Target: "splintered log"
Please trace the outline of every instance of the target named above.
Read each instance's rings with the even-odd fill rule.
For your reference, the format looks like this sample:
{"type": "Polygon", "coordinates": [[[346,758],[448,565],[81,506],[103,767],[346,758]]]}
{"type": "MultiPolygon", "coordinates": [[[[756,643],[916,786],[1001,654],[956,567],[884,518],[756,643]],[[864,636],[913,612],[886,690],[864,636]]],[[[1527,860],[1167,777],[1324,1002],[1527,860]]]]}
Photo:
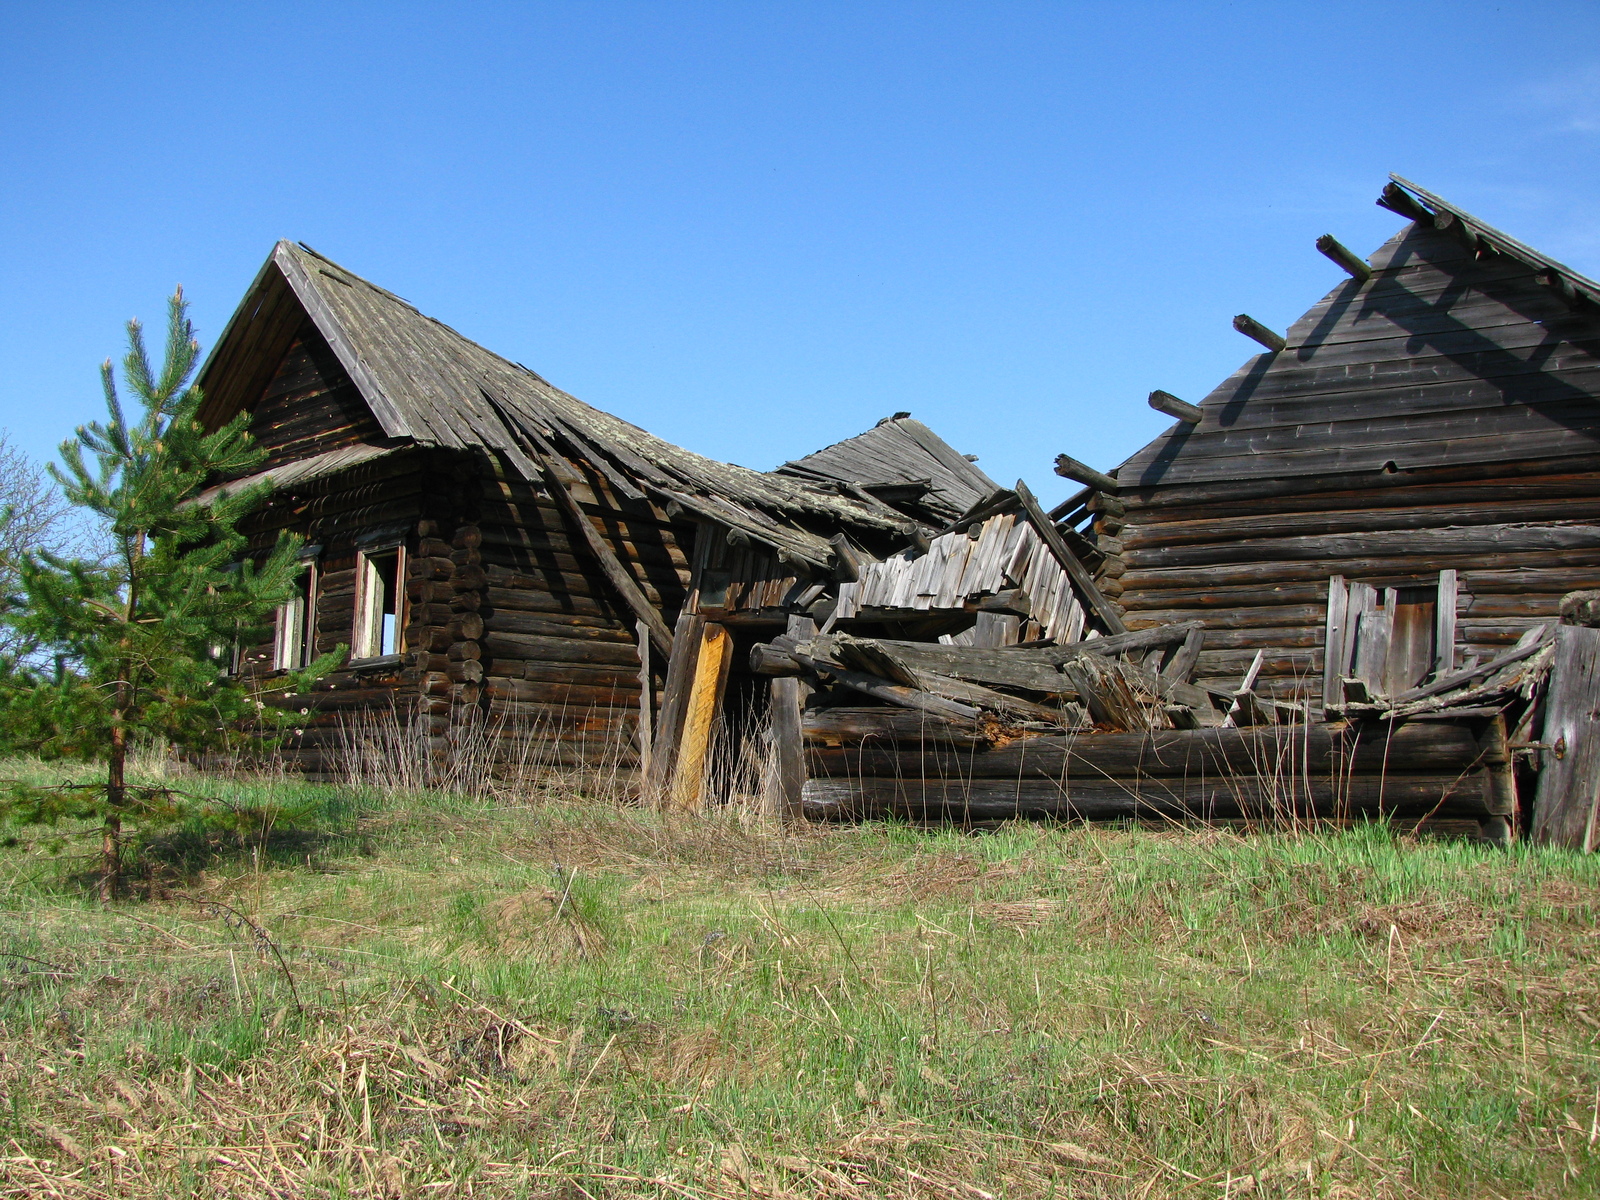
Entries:
{"type": "Polygon", "coordinates": [[[1237,314],[1232,323],[1235,330],[1257,342],[1271,352],[1279,352],[1286,348],[1286,338],[1258,322],[1247,314],[1237,314]]]}
{"type": "Polygon", "coordinates": [[[1364,282],[1372,277],[1373,272],[1369,265],[1330,234],[1324,234],[1316,240],[1316,249],[1358,281],[1364,282]]]}
{"type": "Polygon", "coordinates": [[[1158,389],[1150,393],[1148,399],[1149,406],[1153,409],[1187,424],[1197,424],[1201,422],[1204,411],[1198,406],[1188,403],[1165,391],[1158,389]]]}

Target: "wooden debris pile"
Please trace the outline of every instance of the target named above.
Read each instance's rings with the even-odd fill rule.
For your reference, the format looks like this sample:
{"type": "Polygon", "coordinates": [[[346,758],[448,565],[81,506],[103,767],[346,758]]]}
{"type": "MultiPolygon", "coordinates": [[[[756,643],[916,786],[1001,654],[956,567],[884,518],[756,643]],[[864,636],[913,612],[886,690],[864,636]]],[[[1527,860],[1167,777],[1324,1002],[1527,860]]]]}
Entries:
{"type": "Polygon", "coordinates": [[[1555,622],[1543,622],[1528,628],[1514,646],[1505,653],[1443,673],[1429,682],[1411,687],[1392,695],[1385,695],[1370,679],[1359,674],[1337,676],[1339,700],[1328,706],[1328,717],[1377,717],[1393,719],[1440,712],[1492,708],[1498,710],[1531,700],[1551,670],[1555,655],[1555,622]]]}
{"type": "Polygon", "coordinates": [[[802,628],[752,648],[751,670],[766,676],[803,676],[813,692],[804,717],[808,739],[826,742],[873,736],[902,741],[910,732],[956,742],[1001,744],[1014,738],[1066,732],[1112,732],[1280,723],[1294,719],[1295,709],[1254,697],[1247,686],[1233,692],[1198,687],[1189,681],[1204,639],[1200,622],[1190,621],[1061,644],[990,648],[818,633],[802,628]],[[877,704],[863,707],[863,696],[877,704]]]}

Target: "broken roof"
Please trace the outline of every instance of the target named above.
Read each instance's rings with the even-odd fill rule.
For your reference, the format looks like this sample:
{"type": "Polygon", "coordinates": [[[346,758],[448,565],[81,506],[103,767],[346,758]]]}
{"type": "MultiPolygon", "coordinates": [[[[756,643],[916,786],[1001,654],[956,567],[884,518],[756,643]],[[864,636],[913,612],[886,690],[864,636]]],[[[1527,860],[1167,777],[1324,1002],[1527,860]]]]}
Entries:
{"type": "Polygon", "coordinates": [[[951,521],[994,493],[998,486],[967,457],[956,452],[923,423],[911,418],[910,413],[898,413],[877,423],[872,429],[778,467],[778,473],[802,479],[858,484],[865,490],[897,503],[914,504],[945,522],[951,521]]]}
{"type": "Polygon", "coordinates": [[[825,536],[810,527],[849,528],[894,535],[909,531],[912,524],[904,514],[858,487],[786,473],[765,473],[697,455],[570,396],[522,365],[506,360],[302,244],[280,241],[212,350],[198,378],[206,397],[201,419],[215,427],[254,402],[306,319],[314,324],[366,401],[388,438],[429,446],[485,449],[502,455],[530,480],[538,475],[528,455],[541,439],[591,463],[623,495],[637,499],[649,495],[745,533],[790,559],[826,567],[833,554],[825,536]]]}

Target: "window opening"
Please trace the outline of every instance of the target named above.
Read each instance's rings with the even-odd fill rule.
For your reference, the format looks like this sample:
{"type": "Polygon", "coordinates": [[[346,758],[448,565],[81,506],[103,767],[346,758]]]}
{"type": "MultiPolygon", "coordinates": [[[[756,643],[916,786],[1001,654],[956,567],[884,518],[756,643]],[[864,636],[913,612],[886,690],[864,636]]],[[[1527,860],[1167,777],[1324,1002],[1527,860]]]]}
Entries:
{"type": "Polygon", "coordinates": [[[353,632],[352,651],[354,658],[370,658],[400,653],[402,648],[403,611],[399,586],[404,550],[396,547],[388,550],[363,552],[358,559],[356,624],[353,632]]]}
{"type": "Polygon", "coordinates": [[[317,567],[315,562],[311,562],[295,584],[296,590],[289,600],[279,606],[277,610],[273,663],[274,670],[296,670],[310,663],[315,658],[315,620],[317,585],[317,567]]]}
{"type": "Polygon", "coordinates": [[[1381,588],[1335,575],[1330,581],[1327,619],[1324,708],[1342,704],[1346,689],[1345,680],[1358,681],[1371,693],[1392,698],[1454,668],[1457,595],[1456,571],[1440,571],[1437,583],[1420,583],[1381,588]]]}

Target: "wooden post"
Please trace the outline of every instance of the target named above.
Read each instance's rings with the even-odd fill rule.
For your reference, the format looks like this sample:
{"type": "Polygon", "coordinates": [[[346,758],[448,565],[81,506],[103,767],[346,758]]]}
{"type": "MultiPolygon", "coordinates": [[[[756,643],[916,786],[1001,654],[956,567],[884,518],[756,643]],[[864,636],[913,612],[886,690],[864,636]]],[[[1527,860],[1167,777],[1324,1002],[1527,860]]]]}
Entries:
{"type": "Polygon", "coordinates": [[[1323,698],[1324,720],[1330,711],[1341,706],[1343,701],[1341,682],[1349,660],[1349,634],[1347,613],[1349,594],[1344,577],[1336,575],[1329,580],[1324,649],[1324,691],[1323,698]]]}
{"type": "Polygon", "coordinates": [[[1453,569],[1440,570],[1435,613],[1435,656],[1434,673],[1436,677],[1452,672],[1455,668],[1455,646],[1457,623],[1458,587],[1458,572],[1453,569]]]}
{"type": "Polygon", "coordinates": [[[659,717],[654,733],[651,766],[646,778],[643,798],[646,803],[657,805],[664,804],[678,753],[686,708],[705,621],[699,614],[686,611],[679,616],[673,638],[674,649],[669,658],[659,717]]]}
{"type": "Polygon", "coordinates": [[[668,797],[668,808],[677,813],[697,813],[703,804],[707,763],[732,656],[732,637],[722,625],[707,622],[703,626],[683,713],[683,722],[668,797]]]}
{"type": "Polygon", "coordinates": [[[639,676],[640,688],[640,707],[638,731],[640,780],[649,779],[652,750],[653,718],[652,676],[650,656],[650,631],[647,623],[640,618],[636,626],[640,664],[639,676]]]}
{"type": "MultiPolygon", "coordinates": [[[[802,816],[802,795],[807,772],[802,730],[802,709],[810,689],[805,681],[796,677],[779,677],[771,680],[769,686],[770,716],[770,748],[763,785],[764,802],[769,815],[786,820],[795,820],[802,816]]],[[[787,635],[804,641],[816,636],[816,622],[807,616],[791,615],[788,620],[787,635]]]]}
{"type": "Polygon", "coordinates": [[[1540,742],[1552,748],[1544,751],[1532,823],[1532,838],[1536,844],[1566,847],[1584,852],[1594,851],[1597,843],[1597,819],[1600,815],[1600,714],[1600,630],[1564,625],[1556,627],[1554,664],[1545,703],[1545,717],[1540,742]]]}

